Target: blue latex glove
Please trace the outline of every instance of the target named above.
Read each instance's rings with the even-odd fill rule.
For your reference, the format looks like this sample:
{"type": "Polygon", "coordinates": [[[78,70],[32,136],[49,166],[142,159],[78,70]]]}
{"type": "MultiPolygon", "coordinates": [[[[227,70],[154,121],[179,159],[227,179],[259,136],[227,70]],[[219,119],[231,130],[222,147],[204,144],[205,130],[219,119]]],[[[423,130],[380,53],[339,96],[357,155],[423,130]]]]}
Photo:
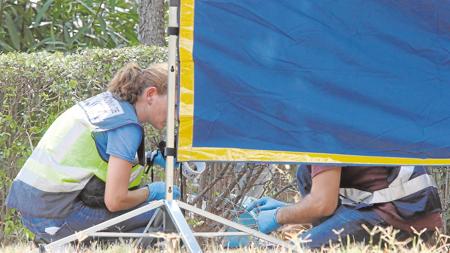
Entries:
{"type": "MultiPolygon", "coordinates": [[[[147,197],[147,202],[164,199],[165,197],[166,191],[166,187],[164,182],[155,182],[147,185],[149,192],[148,199],[147,197]]],[[[178,187],[174,185],[173,190],[173,198],[175,199],[179,199],[181,195],[179,187],[178,187]]]]}
{"type": "Polygon", "coordinates": [[[258,227],[261,232],[268,234],[273,231],[278,229],[281,225],[278,222],[276,217],[278,210],[282,207],[277,207],[279,208],[259,212],[256,218],[257,220],[258,227]]]}
{"type": "MultiPolygon", "coordinates": [[[[161,168],[165,168],[166,166],[166,160],[165,158],[159,150],[154,150],[156,151],[152,151],[151,155],[151,159],[153,163],[153,165],[157,165],[161,167],[161,168]]],[[[179,163],[174,162],[174,168],[178,168],[179,167],[179,163]]]]}
{"type": "Polygon", "coordinates": [[[281,207],[288,205],[287,203],[280,201],[274,199],[269,197],[264,197],[255,201],[249,205],[246,209],[246,211],[250,212],[254,209],[256,209],[256,211],[263,211],[275,209],[281,207]]]}
{"type": "Polygon", "coordinates": [[[165,166],[166,162],[164,157],[160,151],[158,150],[151,152],[151,159],[153,163],[153,165],[157,165],[161,167],[161,168],[165,168],[165,166]]]}

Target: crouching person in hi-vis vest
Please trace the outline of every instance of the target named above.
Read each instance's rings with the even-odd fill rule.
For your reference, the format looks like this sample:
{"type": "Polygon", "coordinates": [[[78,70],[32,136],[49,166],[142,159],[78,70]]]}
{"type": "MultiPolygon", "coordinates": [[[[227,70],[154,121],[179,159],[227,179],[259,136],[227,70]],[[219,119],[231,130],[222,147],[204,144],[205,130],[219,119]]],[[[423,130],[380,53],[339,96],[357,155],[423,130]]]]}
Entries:
{"type": "MultiPolygon", "coordinates": [[[[163,199],[165,195],[165,183],[157,182],[141,187],[145,157],[143,124],[149,123],[159,130],[165,126],[167,115],[167,64],[157,64],[143,70],[137,64],[128,64],[117,73],[110,83],[107,91],[78,103],[59,116],[46,132],[14,180],[6,202],[8,207],[17,209],[20,213],[23,224],[33,233],[40,242],[49,242],[54,241],[112,218],[152,201],[163,199]]],[[[155,212],[150,211],[110,228],[106,231],[135,232],[142,232],[155,212]]],[[[179,197],[179,189],[175,186],[174,197],[179,197]]]]}
{"type": "Polygon", "coordinates": [[[348,237],[352,242],[370,241],[370,235],[362,225],[366,225],[369,229],[375,226],[385,227],[390,226],[400,230],[398,240],[414,235],[414,230],[419,231],[426,229],[423,239],[428,239],[436,229],[442,228],[443,224],[441,216],[441,205],[436,185],[424,166],[375,167],[351,166],[345,167],[323,166],[309,166],[303,165],[298,168],[297,175],[297,181],[302,198],[300,202],[292,204],[285,203],[265,196],[249,205],[248,210],[256,211],[256,217],[259,228],[262,232],[269,233],[277,229],[284,224],[313,224],[312,228],[299,235],[304,247],[317,248],[341,241],[345,243],[348,237]]]}

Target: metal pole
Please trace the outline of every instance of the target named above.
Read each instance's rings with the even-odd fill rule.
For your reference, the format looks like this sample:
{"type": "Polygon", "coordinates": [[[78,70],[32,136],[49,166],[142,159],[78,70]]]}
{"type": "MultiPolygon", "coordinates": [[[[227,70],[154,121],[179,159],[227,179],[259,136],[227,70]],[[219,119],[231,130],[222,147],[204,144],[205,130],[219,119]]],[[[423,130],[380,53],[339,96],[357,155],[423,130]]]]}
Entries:
{"type": "MultiPolygon", "coordinates": [[[[92,236],[101,237],[120,238],[124,237],[131,238],[151,238],[166,239],[169,237],[180,238],[180,235],[175,233],[167,234],[159,232],[137,233],[129,233],[123,232],[125,233],[115,232],[97,232],[90,235],[92,236]]],[[[192,234],[196,237],[200,237],[213,238],[218,237],[239,236],[248,236],[248,234],[244,232],[196,232],[192,234]]]]}
{"type": "Polygon", "coordinates": [[[166,164],[165,174],[166,178],[166,202],[165,200],[166,211],[170,216],[173,223],[179,232],[184,243],[189,252],[202,252],[200,247],[176,202],[173,201],[173,186],[174,173],[175,141],[175,102],[176,80],[176,58],[178,33],[179,29],[178,18],[178,12],[179,0],[169,0],[169,25],[168,29],[169,37],[168,65],[169,70],[168,77],[168,106],[167,125],[166,164]]]}
{"type": "Polygon", "coordinates": [[[447,225],[449,218],[449,204],[450,200],[449,183],[449,170],[448,170],[450,167],[449,168],[448,166],[444,168],[445,180],[445,190],[443,196],[445,205],[444,206],[444,234],[447,234],[448,230],[447,229],[447,225]]]}
{"type": "MultiPolygon", "coordinates": [[[[177,40],[177,35],[169,31],[169,39],[168,62],[168,66],[169,70],[168,75],[168,105],[167,126],[166,130],[167,136],[167,142],[166,146],[168,150],[174,151],[175,143],[174,131],[175,127],[175,100],[176,78],[176,62],[177,40]]],[[[165,180],[166,182],[166,200],[173,200],[173,190],[174,168],[174,152],[169,152],[166,158],[165,180]]],[[[174,28],[178,28],[178,5],[174,4],[170,0],[169,13],[169,29],[174,28]]]]}

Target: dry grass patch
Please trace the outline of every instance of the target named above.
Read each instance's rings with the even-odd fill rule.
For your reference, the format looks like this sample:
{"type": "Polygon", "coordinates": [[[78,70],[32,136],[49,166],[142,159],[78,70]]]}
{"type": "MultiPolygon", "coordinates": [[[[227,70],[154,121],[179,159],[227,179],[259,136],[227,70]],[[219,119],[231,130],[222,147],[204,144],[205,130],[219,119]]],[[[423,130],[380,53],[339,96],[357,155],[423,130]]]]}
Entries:
{"type": "MultiPolygon", "coordinates": [[[[410,253],[419,253],[450,252],[450,236],[437,233],[431,242],[425,242],[415,237],[400,241],[396,240],[396,236],[398,231],[391,228],[381,228],[377,227],[370,230],[366,228],[373,238],[378,238],[377,241],[371,239],[372,243],[367,244],[350,242],[349,238],[342,238],[338,244],[331,245],[315,250],[305,249],[300,246],[302,242],[292,238],[297,238],[295,232],[291,233],[285,232],[275,235],[292,242],[295,246],[295,251],[279,247],[261,246],[262,245],[268,245],[264,243],[252,243],[248,247],[244,247],[233,249],[228,249],[223,247],[219,240],[205,240],[201,241],[204,252],[211,253],[227,252],[232,253],[261,253],[278,252],[282,253],[299,252],[304,252],[311,253],[315,252],[326,253],[364,253],[369,252],[384,253],[389,252],[410,253]]],[[[89,247],[78,245],[70,245],[55,251],[59,253],[66,252],[84,252],[91,253],[95,252],[104,253],[121,253],[125,252],[134,253],[152,253],[157,252],[180,253],[188,252],[185,248],[181,246],[181,240],[178,235],[173,234],[165,235],[165,239],[152,248],[144,249],[135,246],[132,241],[123,240],[119,243],[107,245],[101,245],[93,242],[89,247]]],[[[0,248],[0,252],[5,253],[28,252],[39,252],[38,248],[31,243],[18,243],[20,244],[6,246],[0,248]]],[[[419,237],[424,231],[415,232],[419,237]]]]}

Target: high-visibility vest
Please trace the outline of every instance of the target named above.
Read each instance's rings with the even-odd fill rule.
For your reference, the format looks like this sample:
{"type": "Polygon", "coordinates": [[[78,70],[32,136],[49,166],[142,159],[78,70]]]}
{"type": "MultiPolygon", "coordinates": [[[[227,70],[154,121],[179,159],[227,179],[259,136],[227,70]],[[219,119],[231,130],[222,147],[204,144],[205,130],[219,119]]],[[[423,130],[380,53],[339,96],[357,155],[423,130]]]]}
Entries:
{"type": "MultiPolygon", "coordinates": [[[[133,106],[127,102],[116,100],[110,92],[105,92],[73,106],[57,118],[46,132],[28,159],[15,179],[11,191],[13,196],[7,196],[12,206],[23,213],[43,217],[62,217],[69,212],[72,203],[79,193],[94,175],[105,182],[107,173],[107,162],[101,159],[92,133],[105,131],[129,124],[135,124],[141,127],[137,119],[133,106]],[[31,203],[22,204],[23,201],[40,202],[35,205],[38,210],[22,210],[31,203]],[[27,188],[33,191],[32,195],[19,192],[27,188]],[[33,196],[39,199],[29,199],[33,196]]],[[[133,166],[128,188],[140,185],[144,168],[140,165],[133,166]]]]}
{"type": "MultiPolygon", "coordinates": [[[[437,187],[435,181],[427,172],[425,167],[417,166],[401,166],[397,169],[393,169],[394,179],[389,184],[387,188],[386,188],[371,192],[361,190],[353,188],[340,188],[340,196],[342,204],[355,206],[360,204],[369,205],[392,202],[419,194],[426,189],[437,192],[437,187]]],[[[433,203],[435,206],[440,207],[440,203],[433,203]]]]}

